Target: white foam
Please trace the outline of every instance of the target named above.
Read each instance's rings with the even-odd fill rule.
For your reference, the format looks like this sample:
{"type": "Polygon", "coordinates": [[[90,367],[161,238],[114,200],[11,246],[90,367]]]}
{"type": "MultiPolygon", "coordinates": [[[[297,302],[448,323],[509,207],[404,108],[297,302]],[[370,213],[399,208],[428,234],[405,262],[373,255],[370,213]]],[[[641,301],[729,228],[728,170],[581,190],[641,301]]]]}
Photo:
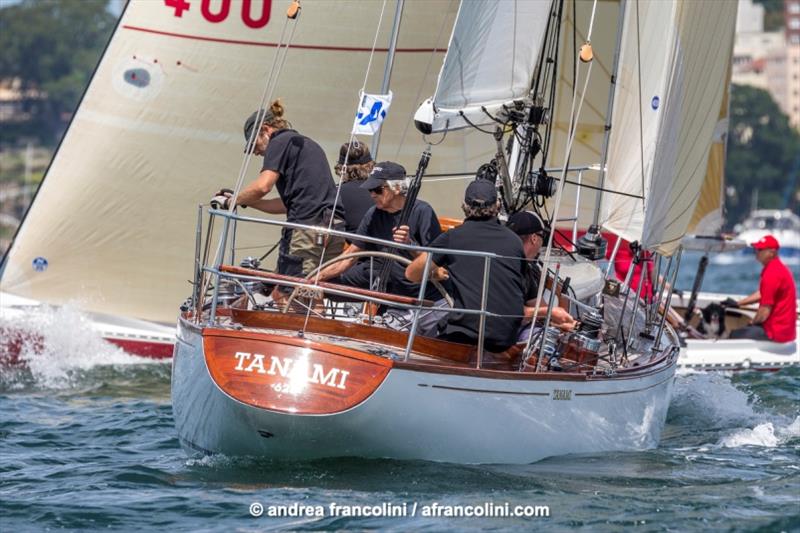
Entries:
{"type": "Polygon", "coordinates": [[[759,424],[751,429],[747,428],[737,430],[722,438],[718,444],[719,447],[734,448],[744,446],[756,446],[772,448],[785,444],[790,440],[800,436],[800,415],[789,424],[784,427],[778,426],[777,429],[773,422],[767,422],[759,424]]]}
{"type": "Polygon", "coordinates": [[[745,424],[756,420],[760,417],[752,405],[759,399],[755,396],[750,397],[747,392],[736,388],[731,382],[728,375],[716,372],[706,372],[680,375],[677,376],[671,407],[681,411],[687,411],[691,418],[706,421],[714,425],[745,424]]]}
{"type": "Polygon", "coordinates": [[[20,333],[22,340],[19,359],[24,362],[37,384],[49,388],[63,388],[71,386],[76,371],[83,371],[101,365],[126,365],[150,363],[150,360],[128,354],[118,347],[103,340],[99,333],[92,328],[91,320],[71,304],[57,307],[38,306],[12,317],[0,317],[0,327],[20,333]]]}

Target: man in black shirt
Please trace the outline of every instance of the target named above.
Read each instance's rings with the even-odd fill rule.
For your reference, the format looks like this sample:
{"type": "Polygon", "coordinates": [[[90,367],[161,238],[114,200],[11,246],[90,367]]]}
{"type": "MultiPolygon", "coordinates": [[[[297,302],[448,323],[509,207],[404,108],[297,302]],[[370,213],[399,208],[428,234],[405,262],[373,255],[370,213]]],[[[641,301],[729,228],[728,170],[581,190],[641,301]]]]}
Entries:
{"type": "MultiPolygon", "coordinates": [[[[244,127],[245,137],[254,154],[264,156],[262,169],[257,179],[242,189],[236,200],[237,205],[250,206],[271,214],[286,213],[287,221],[310,225],[328,225],[333,218],[335,229],[343,229],[344,214],[341,204],[336,202],[336,188],[323,150],[316,142],[289,128],[288,122],[283,118],[284,108],[277,99],[268,109],[255,112],[246,120],[244,127]],[[273,188],[277,188],[279,198],[263,199],[273,188]]],[[[277,269],[280,274],[299,276],[307,274],[320,264],[323,252],[327,260],[341,253],[345,241],[337,236],[328,238],[311,230],[283,228],[277,269]]],[[[229,196],[223,203],[224,208],[228,208],[229,196]]]]}
{"type": "Polygon", "coordinates": [[[345,212],[345,227],[347,232],[354,233],[358,228],[367,211],[374,206],[370,193],[361,186],[368,177],[375,165],[374,161],[366,144],[355,139],[351,142],[345,143],[341,146],[338,161],[334,168],[335,172],[340,178],[341,182],[339,186],[340,200],[345,212]]]}
{"type": "MultiPolygon", "coordinates": [[[[463,224],[441,235],[431,243],[430,247],[443,248],[442,252],[433,255],[432,279],[450,279],[456,308],[480,310],[484,275],[484,257],[450,254],[445,250],[463,250],[489,252],[502,257],[491,259],[486,310],[502,317],[487,317],[485,324],[484,347],[491,352],[500,352],[515,344],[523,313],[523,303],[525,258],[522,243],[517,235],[499,222],[497,216],[500,206],[494,184],[486,180],[475,180],[467,186],[463,207],[466,218],[463,224]]],[[[449,313],[445,324],[440,329],[439,338],[450,341],[473,344],[478,342],[480,318],[477,314],[449,313]]],[[[406,276],[410,281],[419,282],[423,274],[428,253],[422,253],[406,268],[406,276]]]]}
{"type": "MultiPolygon", "coordinates": [[[[511,215],[507,223],[508,227],[517,234],[522,242],[525,255],[529,261],[526,265],[525,272],[525,315],[523,319],[523,327],[519,335],[519,342],[527,342],[530,331],[530,324],[533,318],[541,275],[540,265],[537,258],[542,247],[547,241],[549,234],[547,227],[538,214],[530,211],[521,211],[511,215]]],[[[568,301],[559,294],[559,306],[553,307],[550,324],[563,330],[568,331],[574,329],[576,323],[574,318],[567,312],[568,301]]],[[[536,314],[537,320],[542,321],[546,316],[549,309],[544,296],[536,314]]],[[[552,289],[552,277],[547,277],[546,288],[552,289]]]]}
{"type": "MultiPolygon", "coordinates": [[[[396,163],[387,161],[376,164],[368,179],[360,186],[370,192],[374,205],[365,214],[355,234],[387,240],[393,240],[400,243],[427,245],[442,233],[436,214],[429,204],[421,200],[416,201],[411,211],[407,224],[399,225],[400,214],[406,202],[405,194],[407,189],[406,174],[405,168],[396,163]]],[[[366,260],[358,262],[353,258],[340,261],[324,269],[320,274],[320,280],[329,280],[335,283],[364,288],[372,288],[371,283],[382,270],[383,260],[370,261],[366,260]]],[[[404,268],[396,262],[391,262],[386,292],[409,296],[419,296],[419,286],[405,279],[404,268]]],[[[392,247],[378,245],[355,238],[342,255],[365,251],[386,251],[392,247]]],[[[437,290],[431,286],[429,292],[435,298],[439,298],[437,290]]],[[[395,251],[410,258],[406,252],[395,251]]]]}

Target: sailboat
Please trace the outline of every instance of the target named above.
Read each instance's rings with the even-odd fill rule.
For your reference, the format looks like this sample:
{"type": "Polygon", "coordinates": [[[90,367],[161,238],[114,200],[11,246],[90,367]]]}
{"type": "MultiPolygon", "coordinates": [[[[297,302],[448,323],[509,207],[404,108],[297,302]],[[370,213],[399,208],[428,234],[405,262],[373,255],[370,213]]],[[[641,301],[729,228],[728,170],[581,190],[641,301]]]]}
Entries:
{"type": "MultiPolygon", "coordinates": [[[[727,335],[734,329],[746,326],[756,313],[757,305],[746,309],[727,307],[719,304],[727,299],[740,300],[746,295],[708,293],[700,291],[711,256],[740,252],[757,239],[740,235],[734,238],[722,234],[725,213],[724,170],[729,110],[730,68],[733,50],[728,58],[729,72],[725,85],[726,93],[721,105],[713,142],[710,149],[705,179],[686,236],[683,240],[684,249],[702,253],[691,291],[687,294],[674,293],[672,297],[673,308],[685,320],[679,333],[686,338],[679,359],[679,368],[694,371],[732,371],[755,370],[770,371],[800,365],[800,349],[797,341],[781,343],[748,339],[728,339],[727,335]],[[697,335],[698,329],[702,329],[701,335],[697,335]]],[[[800,339],[800,315],[796,320],[797,338],[800,339]]],[[[762,231],[757,237],[763,236],[767,231],[762,231]]]]}
{"type": "MultiPolygon", "coordinates": [[[[430,311],[423,278],[419,298],[405,297],[281,275],[231,260],[231,237],[243,227],[302,227],[326,235],[348,236],[328,227],[312,227],[213,209],[210,214],[224,229],[212,255],[197,247],[195,292],[179,316],[172,379],[173,412],[179,440],[188,454],[254,455],[280,459],[356,456],[472,463],[529,463],[552,455],[652,448],[657,445],[669,407],[680,342],[658,305],[670,309],[662,282],[656,299],[641,298],[641,289],[604,281],[593,293],[572,296],[573,311],[580,316],[579,330],[565,334],[550,326],[547,315],[524,343],[502,353],[490,353],[482,342],[485,320],[500,318],[487,307],[492,262],[506,258],[473,251],[486,264],[481,309],[448,309],[478,315],[481,331],[475,346],[417,335],[415,319],[409,330],[390,329],[370,312],[354,316],[333,303],[309,304],[321,294],[421,313],[430,311]],[[292,287],[307,301],[307,310],[259,304],[253,296],[247,308],[229,305],[232,295],[251,295],[248,287],[261,282],[292,287]]],[[[434,94],[415,114],[424,145],[433,144],[431,163],[454,152],[494,167],[498,189],[508,211],[538,207],[554,225],[592,223],[591,237],[575,243],[574,250],[555,251],[551,237],[542,262],[554,276],[583,262],[574,251],[596,259],[604,256],[600,228],[614,232],[658,256],[657,272],[674,281],[680,261],[680,245],[703,179],[717,111],[723,99],[724,57],[732,43],[736,3],[682,2],[570,2],[544,0],[511,4],[483,1],[461,2],[434,94]]],[[[446,168],[420,180],[423,195],[444,186],[463,191],[465,173],[446,168]]],[[[309,2],[295,24],[321,16],[309,2]]],[[[375,242],[413,251],[435,250],[371,239],[375,242]]],[[[597,267],[582,270],[588,278],[598,273],[597,267]]],[[[394,17],[405,16],[401,1],[394,17]]]]}
{"type": "MultiPolygon", "coordinates": [[[[193,275],[194,225],[198,210],[238,164],[241,153],[241,123],[260,93],[283,27],[277,1],[257,0],[242,2],[161,2],[130,0],[126,6],[41,185],[3,261],[0,276],[0,351],[7,361],[17,361],[20,347],[39,343],[26,328],[28,314],[66,305],[81,312],[97,335],[137,356],[171,358],[175,339],[175,305],[183,301],[193,275]]],[[[319,142],[332,155],[346,138],[348,117],[335,113],[321,121],[321,108],[338,109],[352,107],[375,36],[371,24],[366,30],[360,20],[377,20],[382,9],[391,9],[376,2],[307,0],[310,15],[296,33],[290,59],[303,67],[288,69],[276,89],[291,114],[294,126],[319,142]]],[[[436,71],[429,65],[445,52],[457,1],[419,2],[404,10],[400,41],[410,45],[394,49],[394,111],[409,115],[418,103],[417,94],[426,94],[435,85],[436,71]]],[[[384,125],[381,146],[393,156],[410,154],[407,142],[410,121],[384,125]]],[[[278,241],[278,231],[247,232],[247,227],[239,236],[240,250],[278,241]]],[[[386,61],[392,28],[387,17],[373,58],[376,64],[386,61]]],[[[458,154],[442,155],[432,167],[458,160],[458,154]]],[[[373,71],[371,81],[380,80],[381,72],[373,71]]]]}

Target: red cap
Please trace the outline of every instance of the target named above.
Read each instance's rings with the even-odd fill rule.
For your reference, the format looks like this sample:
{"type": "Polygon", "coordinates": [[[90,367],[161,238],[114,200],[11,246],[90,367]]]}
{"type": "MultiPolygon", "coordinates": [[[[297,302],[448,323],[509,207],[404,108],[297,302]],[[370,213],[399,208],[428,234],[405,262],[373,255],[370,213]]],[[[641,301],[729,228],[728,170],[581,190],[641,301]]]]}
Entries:
{"type": "Polygon", "coordinates": [[[754,249],[758,250],[769,249],[779,249],[780,245],[775,237],[771,235],[766,235],[751,245],[754,249]]]}

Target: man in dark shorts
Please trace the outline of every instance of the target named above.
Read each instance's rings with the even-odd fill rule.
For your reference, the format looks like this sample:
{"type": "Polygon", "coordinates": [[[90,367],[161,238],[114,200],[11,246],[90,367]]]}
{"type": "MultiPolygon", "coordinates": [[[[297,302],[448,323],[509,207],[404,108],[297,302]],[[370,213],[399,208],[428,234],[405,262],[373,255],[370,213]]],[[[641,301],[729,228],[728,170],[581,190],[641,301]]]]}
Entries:
{"type": "MultiPolygon", "coordinates": [[[[500,207],[495,185],[487,180],[475,180],[468,185],[462,207],[466,217],[464,223],[439,236],[429,246],[443,249],[441,253],[434,254],[432,260],[433,266],[431,275],[433,279],[450,279],[455,308],[481,310],[482,292],[484,273],[484,258],[471,256],[448,254],[446,250],[463,250],[489,252],[503,257],[491,260],[486,311],[503,316],[486,318],[484,348],[492,352],[501,352],[515,344],[524,309],[524,289],[525,255],[520,238],[497,219],[500,207]]],[[[440,326],[438,338],[450,341],[471,344],[478,344],[480,319],[478,314],[449,313],[444,324],[440,326]]],[[[422,278],[428,253],[422,253],[406,269],[406,277],[413,282],[419,282],[422,278]]]]}
{"type": "MultiPolygon", "coordinates": [[[[526,342],[530,333],[530,325],[533,318],[538,292],[539,282],[541,278],[541,269],[537,258],[541,249],[549,237],[549,231],[539,215],[530,211],[522,211],[512,214],[507,223],[508,227],[518,235],[523,244],[525,255],[528,260],[525,271],[525,315],[518,342],[526,342]]],[[[552,308],[550,324],[565,331],[571,331],[576,326],[576,320],[568,313],[568,301],[559,293],[559,305],[552,308]]],[[[544,297],[536,313],[537,321],[542,321],[547,315],[549,308],[544,297]]],[[[548,277],[546,284],[547,289],[552,289],[552,278],[548,277]]]]}
{"type": "MultiPolygon", "coordinates": [[[[277,99],[268,109],[255,112],[245,121],[244,133],[249,145],[250,139],[255,135],[252,148],[254,154],[265,156],[259,177],[240,191],[236,201],[237,205],[250,206],[271,214],[286,213],[287,221],[300,224],[328,226],[333,218],[334,229],[344,229],[344,213],[341,204],[336,202],[336,189],[324,151],[316,142],[292,129],[283,117],[284,109],[277,99]],[[276,187],[280,197],[267,199],[263,198],[276,187]]],[[[277,267],[277,273],[294,276],[304,276],[320,265],[322,253],[328,259],[336,256],[343,250],[344,240],[338,237],[327,237],[312,230],[283,228],[277,267]]],[[[227,209],[230,198],[228,193],[224,199],[223,206],[227,209]]]]}
{"type": "Polygon", "coordinates": [[[730,339],[745,339],[767,340],[775,342],[791,342],[796,340],[797,300],[796,286],[792,274],[778,256],[779,242],[771,235],[766,235],[752,245],[755,250],[756,258],[764,267],[761,274],[759,289],[750,295],[736,302],[740,306],[756,303],[760,305],[750,325],[731,331],[730,339]]]}
{"type": "MultiPolygon", "coordinates": [[[[368,179],[361,184],[362,188],[369,191],[374,205],[367,211],[355,233],[361,235],[408,244],[428,245],[442,232],[435,212],[427,202],[416,200],[406,225],[399,225],[399,218],[406,202],[407,183],[405,169],[399,164],[387,161],[376,164],[368,179]]],[[[343,260],[329,266],[320,273],[320,280],[329,280],[335,283],[369,289],[382,270],[383,260],[378,259],[373,261],[352,259],[343,260]]],[[[392,262],[385,292],[409,296],[419,296],[419,286],[406,280],[404,274],[405,268],[396,262],[392,262]]],[[[366,251],[387,251],[390,247],[379,245],[354,238],[343,255],[366,251]]],[[[438,297],[436,289],[431,286],[429,291],[433,297],[438,297]]],[[[395,251],[400,255],[412,258],[407,252],[395,251]]]]}

